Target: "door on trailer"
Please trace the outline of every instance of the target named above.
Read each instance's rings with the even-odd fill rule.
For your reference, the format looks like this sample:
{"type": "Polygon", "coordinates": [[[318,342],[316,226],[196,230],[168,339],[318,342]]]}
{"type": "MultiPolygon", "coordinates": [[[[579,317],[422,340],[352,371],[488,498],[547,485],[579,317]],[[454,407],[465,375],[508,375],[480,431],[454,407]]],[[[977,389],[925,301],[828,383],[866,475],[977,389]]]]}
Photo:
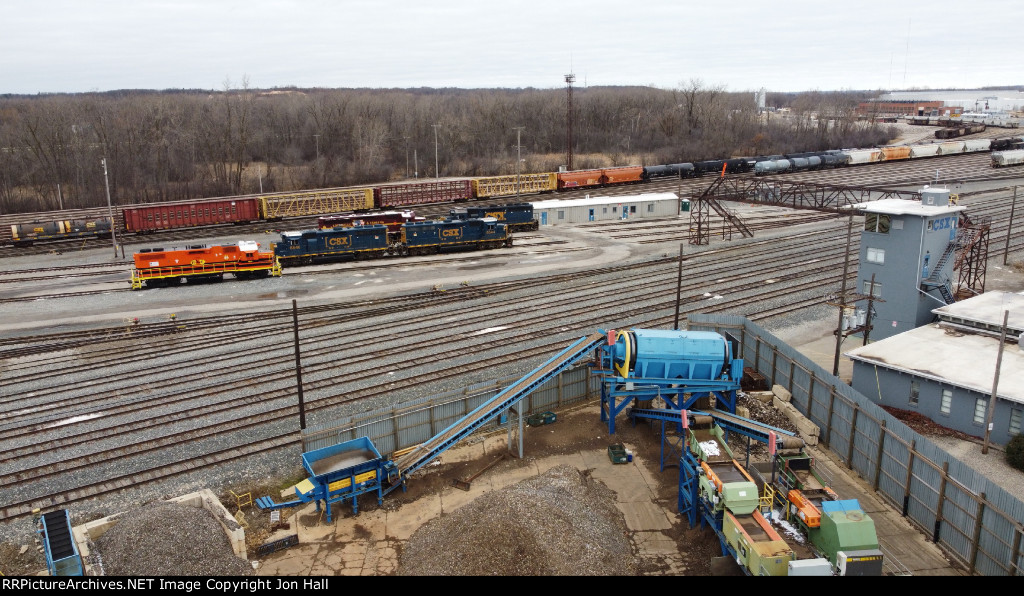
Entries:
{"type": "Polygon", "coordinates": [[[541,225],[547,225],[547,212],[541,212],[541,225]]]}
{"type": "Polygon", "coordinates": [[[588,217],[588,221],[594,221],[595,219],[595,211],[592,207],[591,209],[590,207],[588,217]]]}

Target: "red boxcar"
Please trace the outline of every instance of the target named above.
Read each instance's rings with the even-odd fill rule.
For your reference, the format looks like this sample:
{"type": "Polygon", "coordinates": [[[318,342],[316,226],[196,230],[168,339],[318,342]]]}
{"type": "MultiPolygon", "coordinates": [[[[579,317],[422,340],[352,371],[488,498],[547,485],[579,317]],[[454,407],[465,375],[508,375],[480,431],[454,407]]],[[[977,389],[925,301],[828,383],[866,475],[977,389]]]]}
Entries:
{"type": "Polygon", "coordinates": [[[411,205],[454,202],[468,200],[472,197],[471,179],[459,179],[457,180],[442,180],[404,184],[384,185],[374,188],[376,206],[381,209],[411,205]]]}
{"type": "Polygon", "coordinates": [[[603,177],[602,170],[585,170],[565,172],[559,172],[557,175],[557,186],[559,190],[569,188],[600,187],[602,184],[603,177]]]}
{"type": "Polygon", "coordinates": [[[643,181],[643,166],[626,166],[628,167],[607,168],[603,170],[603,184],[617,184],[639,182],[643,181]]]}
{"type": "Polygon", "coordinates": [[[131,206],[122,208],[126,231],[140,233],[167,229],[186,228],[216,224],[253,222],[260,219],[258,198],[208,200],[185,203],[166,203],[131,206]]]}

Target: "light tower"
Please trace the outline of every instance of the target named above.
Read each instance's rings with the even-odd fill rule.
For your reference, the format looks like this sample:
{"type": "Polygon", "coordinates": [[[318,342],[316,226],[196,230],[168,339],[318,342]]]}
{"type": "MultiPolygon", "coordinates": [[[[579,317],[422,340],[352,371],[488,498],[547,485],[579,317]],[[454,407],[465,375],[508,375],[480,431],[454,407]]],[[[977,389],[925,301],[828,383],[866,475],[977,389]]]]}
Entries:
{"type": "Polygon", "coordinates": [[[573,126],[574,118],[573,95],[573,84],[575,80],[575,75],[570,73],[564,76],[567,84],[567,171],[573,171],[573,126]]]}

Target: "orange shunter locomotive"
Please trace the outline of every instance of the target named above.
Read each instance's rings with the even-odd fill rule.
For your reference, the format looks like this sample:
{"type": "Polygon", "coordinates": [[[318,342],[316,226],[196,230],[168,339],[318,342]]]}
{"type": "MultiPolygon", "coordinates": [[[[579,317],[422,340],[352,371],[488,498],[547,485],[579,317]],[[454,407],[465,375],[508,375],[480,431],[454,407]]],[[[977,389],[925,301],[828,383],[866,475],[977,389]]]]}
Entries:
{"type": "Polygon", "coordinates": [[[134,255],[134,264],[131,281],[133,290],[145,287],[154,287],[199,281],[221,281],[225,273],[230,273],[239,279],[253,279],[281,275],[280,263],[272,251],[260,251],[258,243],[251,241],[240,241],[235,245],[221,246],[194,245],[179,249],[143,249],[134,255]]]}

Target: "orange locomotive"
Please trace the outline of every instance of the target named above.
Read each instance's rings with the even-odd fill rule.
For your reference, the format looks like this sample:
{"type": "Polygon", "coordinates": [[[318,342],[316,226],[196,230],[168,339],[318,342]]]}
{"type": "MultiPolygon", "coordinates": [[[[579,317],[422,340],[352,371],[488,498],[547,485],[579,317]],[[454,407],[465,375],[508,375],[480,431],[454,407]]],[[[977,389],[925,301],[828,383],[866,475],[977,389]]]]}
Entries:
{"type": "Polygon", "coordinates": [[[184,281],[221,281],[225,273],[231,273],[238,279],[262,278],[281,275],[280,263],[272,251],[260,251],[258,243],[251,241],[239,241],[237,245],[221,246],[192,245],[181,249],[143,249],[134,255],[134,267],[132,271],[132,289],[178,284],[184,281]]]}

